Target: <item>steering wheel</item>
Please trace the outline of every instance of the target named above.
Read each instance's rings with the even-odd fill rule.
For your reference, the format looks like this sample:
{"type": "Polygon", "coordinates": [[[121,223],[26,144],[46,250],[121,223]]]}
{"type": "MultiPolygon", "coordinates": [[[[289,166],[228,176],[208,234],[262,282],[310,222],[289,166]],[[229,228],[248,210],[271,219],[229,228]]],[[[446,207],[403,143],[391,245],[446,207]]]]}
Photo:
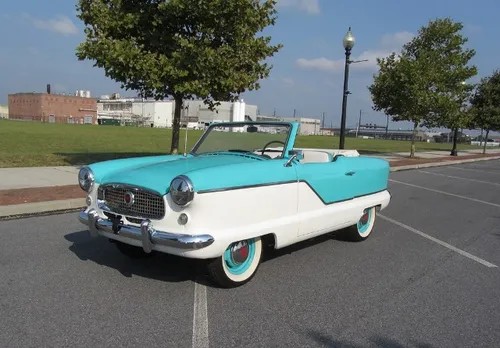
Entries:
{"type": "MultiPolygon", "coordinates": [[[[269,145],[273,143],[279,143],[283,145],[283,147],[285,147],[285,143],[282,141],[277,140],[273,140],[265,144],[261,152],[261,155],[264,156],[264,152],[266,151],[266,147],[269,145]]],[[[270,152],[281,152],[284,150],[267,150],[270,152]]]]}

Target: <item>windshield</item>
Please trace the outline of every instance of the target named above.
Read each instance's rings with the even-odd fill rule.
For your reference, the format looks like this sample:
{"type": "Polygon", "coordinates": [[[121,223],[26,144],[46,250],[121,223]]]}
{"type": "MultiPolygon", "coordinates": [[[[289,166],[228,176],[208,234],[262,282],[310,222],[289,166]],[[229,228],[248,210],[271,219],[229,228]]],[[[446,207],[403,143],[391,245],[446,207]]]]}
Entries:
{"type": "Polygon", "coordinates": [[[275,158],[283,156],[284,148],[289,136],[291,129],[291,125],[287,124],[259,123],[252,122],[252,123],[222,123],[210,127],[190,153],[194,155],[208,154],[216,152],[228,152],[251,153],[267,158],[275,158]]]}

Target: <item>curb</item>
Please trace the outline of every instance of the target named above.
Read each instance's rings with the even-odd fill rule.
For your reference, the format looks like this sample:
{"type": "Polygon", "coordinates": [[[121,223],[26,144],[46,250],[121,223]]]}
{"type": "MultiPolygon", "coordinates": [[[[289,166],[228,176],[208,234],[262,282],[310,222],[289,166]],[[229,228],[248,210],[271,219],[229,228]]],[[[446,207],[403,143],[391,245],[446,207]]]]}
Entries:
{"type": "Polygon", "coordinates": [[[78,198],[76,199],[58,200],[42,202],[30,203],[18,204],[12,205],[0,206],[0,218],[30,214],[34,214],[50,212],[62,210],[70,210],[74,209],[83,208],[86,206],[85,202],[85,198],[78,198]]]}
{"type": "Polygon", "coordinates": [[[418,164],[392,167],[390,169],[391,172],[401,171],[415,169],[434,167],[443,166],[453,165],[457,164],[477,162],[483,161],[494,160],[500,159],[500,156],[493,156],[489,157],[478,158],[458,160],[453,160],[441,162],[435,162],[418,164]]]}

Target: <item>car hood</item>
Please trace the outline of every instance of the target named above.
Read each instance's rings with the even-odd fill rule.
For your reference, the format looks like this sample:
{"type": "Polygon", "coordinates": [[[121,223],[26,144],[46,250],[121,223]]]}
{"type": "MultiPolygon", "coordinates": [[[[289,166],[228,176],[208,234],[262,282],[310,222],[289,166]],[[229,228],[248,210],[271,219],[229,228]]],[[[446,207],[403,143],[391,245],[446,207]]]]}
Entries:
{"type": "Polygon", "coordinates": [[[179,175],[202,169],[232,165],[242,163],[254,162],[256,160],[247,157],[236,155],[220,155],[216,156],[182,157],[172,160],[142,164],[131,167],[126,167],[103,176],[99,184],[113,183],[117,183],[143,187],[157,192],[161,194],[167,193],[172,179],[179,175]]]}

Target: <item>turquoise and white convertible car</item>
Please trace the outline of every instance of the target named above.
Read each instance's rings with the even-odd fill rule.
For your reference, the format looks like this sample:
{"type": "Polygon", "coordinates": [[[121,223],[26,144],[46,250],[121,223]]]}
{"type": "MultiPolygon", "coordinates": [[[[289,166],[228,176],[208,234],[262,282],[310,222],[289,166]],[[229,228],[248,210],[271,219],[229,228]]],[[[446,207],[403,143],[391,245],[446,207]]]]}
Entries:
{"type": "Polygon", "coordinates": [[[358,151],[299,148],[294,147],[299,125],[294,122],[224,122],[210,125],[189,153],[182,155],[163,155],[112,160],[96,163],[83,167],[78,174],[79,186],[88,193],[87,206],[79,215],[79,220],[87,225],[92,236],[103,236],[114,242],[120,251],[131,257],[149,256],[154,251],[178,255],[183,257],[201,259],[206,262],[211,280],[223,287],[239,286],[249,281],[255,274],[260,264],[264,246],[271,245],[277,249],[323,234],[343,229],[355,242],[368,239],[373,229],[377,211],[386,208],[391,198],[388,191],[389,163],[382,159],[359,156],[358,151]]]}

